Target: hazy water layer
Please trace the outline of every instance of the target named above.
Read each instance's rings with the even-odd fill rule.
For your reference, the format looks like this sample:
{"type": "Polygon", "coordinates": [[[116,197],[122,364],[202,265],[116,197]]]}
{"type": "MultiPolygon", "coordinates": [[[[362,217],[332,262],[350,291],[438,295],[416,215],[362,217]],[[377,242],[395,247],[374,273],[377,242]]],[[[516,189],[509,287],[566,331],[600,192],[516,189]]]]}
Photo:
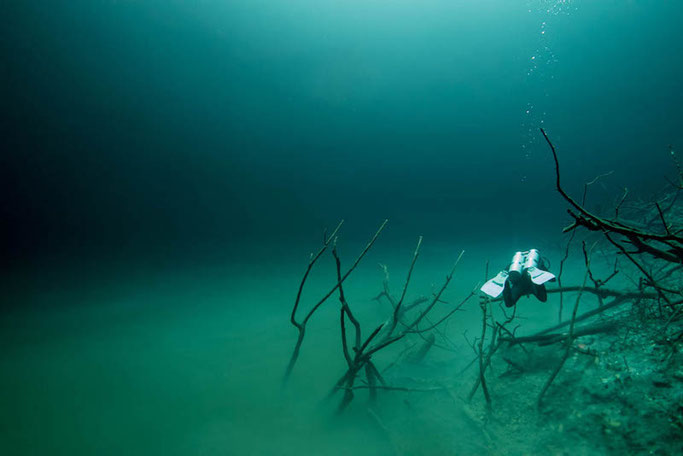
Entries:
{"type": "MultiPolygon", "coordinates": [[[[423,365],[397,364],[386,376],[398,386],[430,381],[449,387],[437,394],[387,393],[370,412],[364,391],[342,417],[334,416],[336,401],[323,401],[344,368],[340,339],[338,296],[333,295],[310,322],[300,360],[286,389],[280,384],[296,335],[289,313],[309,257],[341,219],[345,220],[337,242],[343,266],[349,267],[383,220],[390,222],[346,285],[346,295],[368,333],[388,317],[389,303],[377,300],[386,264],[394,292],[401,289],[419,235],[425,238],[408,297],[433,296],[462,250],[466,253],[437,312],[447,312],[487,277],[506,267],[514,251],[539,248],[556,273],[565,251],[566,202],[557,194],[554,160],[538,128],[545,128],[557,147],[565,189],[580,200],[586,181],[602,176],[588,188],[586,207],[612,217],[614,204],[628,187],[629,202],[646,201],[678,173],[672,159],[683,143],[682,2],[651,0],[436,0],[422,1],[72,0],[68,2],[15,0],[0,3],[0,82],[3,87],[0,165],[0,286],[0,454],[340,454],[482,454],[486,438],[462,406],[476,373],[464,369],[473,359],[482,316],[476,296],[448,322],[440,337],[450,345],[431,350],[423,365]]],[[[531,413],[523,424],[511,423],[497,449],[508,454],[583,450],[604,444],[562,431],[564,423],[537,423],[545,432],[535,436],[531,413]]],[[[522,335],[558,321],[559,300],[553,294],[546,304],[522,298],[515,315],[522,335]]],[[[326,253],[307,284],[302,309],[309,308],[335,281],[333,257],[326,253]]],[[[583,281],[582,240],[591,245],[598,237],[582,232],[576,237],[564,273],[565,285],[583,281]]],[[[595,271],[610,275],[614,259],[599,243],[595,250],[595,271]]],[[[406,339],[375,359],[386,369],[409,345],[406,339]]],[[[635,287],[638,278],[621,275],[610,284],[635,287]]],[[[581,301],[582,311],[597,305],[591,296],[581,301]]]]}

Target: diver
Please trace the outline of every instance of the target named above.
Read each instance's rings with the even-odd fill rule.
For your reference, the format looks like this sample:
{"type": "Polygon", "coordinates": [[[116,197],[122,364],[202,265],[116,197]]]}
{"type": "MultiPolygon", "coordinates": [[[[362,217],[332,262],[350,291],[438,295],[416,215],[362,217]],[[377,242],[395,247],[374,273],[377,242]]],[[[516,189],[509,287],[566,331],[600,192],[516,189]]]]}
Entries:
{"type": "Polygon", "coordinates": [[[536,248],[525,251],[519,251],[515,253],[507,270],[500,271],[495,277],[489,280],[481,287],[481,291],[495,299],[502,293],[506,307],[511,307],[515,305],[521,296],[533,294],[540,302],[547,302],[547,293],[544,283],[556,280],[556,276],[547,271],[547,265],[536,248]]]}

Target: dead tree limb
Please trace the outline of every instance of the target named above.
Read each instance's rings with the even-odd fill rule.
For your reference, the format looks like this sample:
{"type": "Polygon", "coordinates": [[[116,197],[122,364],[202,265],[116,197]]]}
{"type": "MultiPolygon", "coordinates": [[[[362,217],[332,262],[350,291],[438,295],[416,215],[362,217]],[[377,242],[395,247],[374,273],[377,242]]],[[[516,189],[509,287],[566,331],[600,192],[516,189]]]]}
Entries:
{"type": "Polygon", "coordinates": [[[555,147],[542,127],[541,132],[551,150],[555,162],[556,180],[556,189],[567,202],[574,208],[575,212],[570,209],[568,212],[574,220],[573,224],[565,229],[565,232],[572,230],[579,226],[584,226],[587,230],[619,234],[623,236],[641,252],[645,252],[653,256],[670,262],[683,263],[683,236],[669,231],[662,234],[646,231],[617,221],[604,218],[590,212],[565,192],[561,185],[559,161],[555,147]],[[652,245],[647,242],[658,242],[661,246],[652,245]]]}
{"type": "MultiPolygon", "coordinates": [[[[571,348],[575,338],[574,329],[576,316],[578,309],[582,293],[582,289],[578,294],[576,300],[573,310],[570,325],[569,333],[566,338],[566,346],[562,358],[544,385],[538,396],[537,403],[537,408],[540,410],[542,406],[543,397],[559,373],[568,358],[571,348]]],[[[584,276],[582,287],[585,287],[588,279],[590,267],[590,253],[587,253],[584,242],[583,249],[586,266],[586,272],[584,276]]]]}
{"type": "MultiPolygon", "coordinates": [[[[516,337],[507,339],[503,339],[503,342],[508,342],[510,346],[526,343],[537,343],[540,345],[546,345],[566,340],[569,333],[549,333],[547,334],[539,334],[530,336],[516,337]]],[[[574,336],[575,338],[583,336],[607,332],[614,329],[618,326],[616,321],[608,321],[594,324],[590,324],[579,328],[574,328],[574,336]]],[[[574,319],[575,324],[578,320],[578,317],[574,319]]]]}
{"type": "MultiPolygon", "coordinates": [[[[563,287],[547,289],[548,294],[579,292],[589,293],[603,297],[601,298],[614,297],[635,298],[640,297],[646,299],[656,299],[658,295],[657,293],[650,293],[638,290],[626,291],[621,291],[614,289],[606,288],[602,288],[574,286],[565,286],[563,287]]],[[[499,302],[504,299],[501,297],[490,299],[491,302],[499,302]]]]}
{"type": "Polygon", "coordinates": [[[305,335],[307,323],[314,314],[327,299],[335,292],[354,270],[373,245],[389,220],[384,220],[374,235],[359,255],[354,263],[332,288],[329,292],[324,295],[309,311],[301,321],[297,321],[296,316],[300,303],[304,286],[314,265],[326,250],[331,242],[336,239],[337,233],[343,223],[343,219],[337,226],[330,236],[324,238],[323,246],[319,250],[316,255],[312,255],[306,270],[300,283],[294,305],[291,313],[290,320],[292,324],[298,331],[298,336],[284,375],[283,383],[287,382],[298,359],[300,351],[305,335]]]}
{"type": "Polygon", "coordinates": [[[485,378],[484,353],[484,343],[486,334],[487,320],[487,315],[488,299],[482,298],[480,305],[482,312],[482,334],[479,343],[479,381],[486,401],[487,409],[490,409],[491,405],[491,400],[485,378]]]}
{"type": "MultiPolygon", "coordinates": [[[[388,289],[388,273],[386,267],[383,268],[385,273],[384,290],[378,297],[385,296],[392,305],[392,312],[386,322],[378,326],[362,343],[361,325],[354,315],[349,304],[342,284],[345,278],[341,273],[341,261],[335,245],[331,251],[335,259],[340,307],[340,326],[342,341],[342,350],[346,364],[346,371],[337,381],[327,397],[332,396],[340,390],[343,395],[337,411],[341,412],[350,404],[354,397],[354,391],[360,389],[369,389],[371,398],[375,397],[378,391],[386,389],[403,390],[402,387],[388,386],[371,359],[374,355],[414,332],[427,341],[423,348],[422,357],[434,343],[434,335],[424,336],[425,331],[436,328],[447,319],[443,318],[426,329],[420,329],[419,324],[426,319],[438,302],[442,302],[441,297],[452,279],[456,268],[465,251],[461,252],[456,262],[439,291],[428,301],[427,305],[416,309],[411,316],[406,309],[405,303],[413,272],[423,239],[419,237],[399,299],[394,299],[388,289]],[[353,324],[355,335],[352,354],[347,338],[346,318],[353,324]],[[365,374],[365,385],[355,385],[361,372],[365,374]]],[[[468,296],[455,310],[467,301],[468,296]]],[[[425,302],[418,298],[419,303],[425,302]]],[[[446,315],[452,315],[453,310],[446,315]]]]}

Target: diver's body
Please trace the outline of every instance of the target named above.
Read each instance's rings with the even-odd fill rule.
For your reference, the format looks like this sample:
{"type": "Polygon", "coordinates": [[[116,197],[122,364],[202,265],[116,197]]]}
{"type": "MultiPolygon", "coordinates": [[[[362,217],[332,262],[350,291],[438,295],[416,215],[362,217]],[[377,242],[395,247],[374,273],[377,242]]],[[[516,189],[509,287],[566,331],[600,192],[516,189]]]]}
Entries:
{"type": "Polygon", "coordinates": [[[554,281],[556,276],[545,270],[547,266],[536,249],[516,252],[508,269],[499,272],[497,276],[485,283],[480,289],[490,296],[496,298],[502,293],[504,302],[508,308],[514,306],[520,297],[532,294],[541,302],[547,302],[547,292],[544,284],[549,281],[554,281]]]}

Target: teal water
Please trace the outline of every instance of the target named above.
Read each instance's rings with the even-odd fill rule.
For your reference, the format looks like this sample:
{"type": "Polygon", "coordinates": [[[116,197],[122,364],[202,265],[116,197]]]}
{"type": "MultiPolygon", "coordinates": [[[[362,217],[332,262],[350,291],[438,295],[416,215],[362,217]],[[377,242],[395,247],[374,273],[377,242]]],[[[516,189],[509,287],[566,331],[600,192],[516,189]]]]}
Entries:
{"type": "MultiPolygon", "coordinates": [[[[388,265],[394,291],[401,288],[418,235],[426,239],[409,294],[414,297],[437,290],[461,250],[466,250],[442,307],[463,299],[490,272],[504,268],[515,250],[540,249],[556,272],[565,248],[566,205],[555,190],[553,160],[537,128],[545,127],[559,149],[565,188],[578,196],[595,175],[611,173],[589,189],[590,209],[611,208],[627,186],[634,198],[646,199],[676,174],[669,151],[683,144],[683,4],[672,1],[638,0],[271,1],[39,0],[1,2],[2,106],[0,168],[2,236],[0,328],[0,454],[228,454],[232,455],[347,454],[482,454],[480,433],[455,411],[452,398],[393,394],[381,399],[382,421],[368,413],[367,398],[361,393],[341,418],[324,398],[343,370],[336,295],[312,318],[300,360],[286,389],[280,383],[297,333],[288,319],[309,254],[320,246],[324,230],[345,219],[338,244],[344,265],[350,264],[384,218],[390,219],[386,230],[348,281],[347,296],[367,329],[377,326],[390,311],[387,303],[374,301],[383,284],[379,263],[388,265]]],[[[480,311],[475,298],[444,329],[452,349],[431,351],[426,365],[395,373],[395,380],[435,379],[448,383],[457,398],[469,387],[475,371],[455,376],[475,356],[469,344],[480,330],[480,311]]],[[[604,453],[604,442],[548,430],[536,439],[527,428],[500,437],[495,454],[563,454],[604,453]]],[[[521,332],[532,332],[557,321],[558,299],[552,295],[546,304],[524,299],[518,307],[521,332]]],[[[327,254],[306,287],[303,306],[308,307],[335,282],[333,261],[327,254]]],[[[565,283],[579,284],[583,277],[581,251],[573,250],[565,271],[565,283]]],[[[387,366],[408,343],[378,357],[387,366]]],[[[609,274],[612,259],[606,256],[595,267],[609,274]]]]}

